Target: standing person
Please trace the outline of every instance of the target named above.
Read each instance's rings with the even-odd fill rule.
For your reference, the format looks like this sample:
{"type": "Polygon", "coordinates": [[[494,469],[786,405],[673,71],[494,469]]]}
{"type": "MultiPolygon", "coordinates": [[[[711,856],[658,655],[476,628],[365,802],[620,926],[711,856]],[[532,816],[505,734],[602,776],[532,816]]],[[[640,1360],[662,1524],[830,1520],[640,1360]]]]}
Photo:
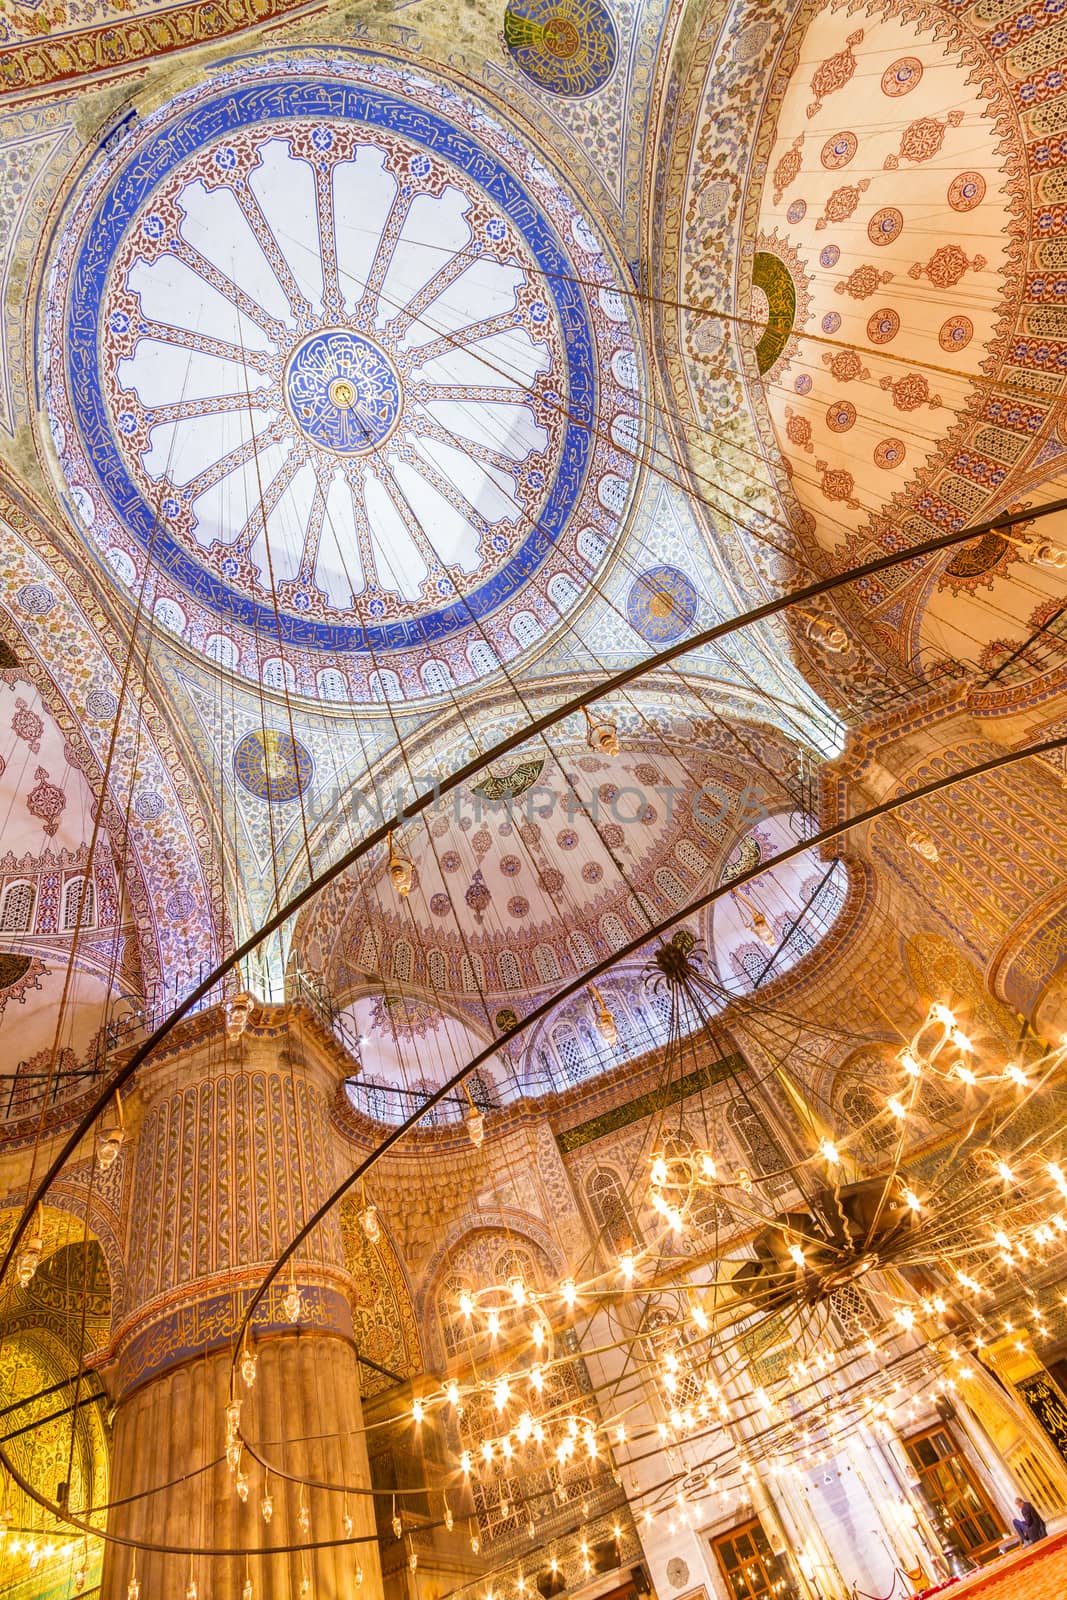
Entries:
{"type": "Polygon", "coordinates": [[[1047,1536],[1047,1527],[1032,1502],[1018,1496],[1015,1503],[1020,1515],[1012,1522],[1024,1546],[1033,1544],[1047,1536]]]}

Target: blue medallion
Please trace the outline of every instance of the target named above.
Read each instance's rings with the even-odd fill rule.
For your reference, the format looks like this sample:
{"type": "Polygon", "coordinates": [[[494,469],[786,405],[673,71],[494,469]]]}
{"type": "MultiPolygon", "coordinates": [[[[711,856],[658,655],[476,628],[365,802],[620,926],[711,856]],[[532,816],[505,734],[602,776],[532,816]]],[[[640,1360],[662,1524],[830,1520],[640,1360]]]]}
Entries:
{"type": "Polygon", "coordinates": [[[698,609],[698,596],[694,585],[686,574],[672,565],[657,565],[638,576],[631,587],[627,599],[627,617],[632,627],[649,643],[663,645],[680,638],[691,629],[698,609]]]}
{"type": "Polygon", "coordinates": [[[235,774],[243,787],[259,799],[277,803],[295,800],[307,789],[314,771],[313,758],[305,746],[288,734],[269,729],[262,734],[250,733],[243,736],[234,749],[233,764],[235,774]]]}
{"type": "Polygon", "coordinates": [[[391,434],[402,407],[400,382],[393,367],[378,345],[346,328],[317,332],[297,348],[289,363],[285,380],[286,400],[293,419],[315,445],[346,455],[359,455],[375,449],[391,434]]]}

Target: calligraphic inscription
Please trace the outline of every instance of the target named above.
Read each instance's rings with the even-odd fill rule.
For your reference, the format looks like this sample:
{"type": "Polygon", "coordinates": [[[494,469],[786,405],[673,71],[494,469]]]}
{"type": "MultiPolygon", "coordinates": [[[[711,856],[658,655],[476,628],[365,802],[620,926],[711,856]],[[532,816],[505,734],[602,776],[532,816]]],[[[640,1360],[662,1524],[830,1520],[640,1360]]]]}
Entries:
{"type": "Polygon", "coordinates": [[[1017,1391],[1037,1420],[1045,1434],[1055,1447],[1062,1460],[1067,1464],[1067,1399],[1046,1371],[1040,1371],[1017,1381],[1015,1385],[1017,1391]]]}
{"type": "Polygon", "coordinates": [[[286,397],[289,410],[298,426],[315,444],[342,454],[362,454],[374,450],[388,438],[398,421],[401,402],[400,379],[384,352],[369,339],[345,329],[333,329],[314,334],[295,350],[286,373],[286,397]]]}

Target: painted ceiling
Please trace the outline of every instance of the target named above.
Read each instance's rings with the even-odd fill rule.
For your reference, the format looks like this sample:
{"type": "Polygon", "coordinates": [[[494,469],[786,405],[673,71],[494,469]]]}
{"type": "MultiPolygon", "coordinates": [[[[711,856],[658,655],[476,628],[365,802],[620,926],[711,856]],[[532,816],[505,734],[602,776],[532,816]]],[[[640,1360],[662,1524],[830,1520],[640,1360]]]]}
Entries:
{"type": "MultiPolygon", "coordinates": [[[[266,33],[237,5],[210,49],[169,61],[168,52],[203,36],[203,7],[41,0],[8,8],[0,32],[0,282],[4,297],[0,409],[13,585],[10,637],[62,730],[41,782],[65,785],[64,848],[89,847],[88,788],[109,761],[109,838],[137,878],[118,990],[187,993],[233,931],[242,937],[379,818],[382,795],[408,799],[551,706],[801,578],[1014,506],[1020,511],[1059,492],[1062,300],[1055,24],[1027,29],[989,0],[963,6],[639,0],[522,0],[506,7],[411,4],[371,16],[354,6],[342,46],[326,11],[270,5],[266,33]],[[58,779],[59,745],[78,752],[77,773],[58,779]]],[[[729,856],[793,826],[807,754],[833,756],[858,710],[949,660],[1017,687],[1062,661],[1061,576],[995,535],[960,556],[900,568],[841,601],[854,644],[835,658],[777,620],[693,653],[612,704],[624,750],[602,758],[576,723],[514,760],[542,760],[555,812],[574,800],[568,774],[590,790],[692,786],[706,772],[735,787],[713,841],[648,797],[636,821],[479,817],[476,794],[404,833],[418,883],[403,908],[386,894],[382,854],[276,942],[255,978],[278,998],[290,958],[338,983],[389,1078],[389,1043],[370,1017],[399,986],[440,996],[451,1050],[550,988],[583,929],[593,948],[636,933],[641,894],[662,911],[719,874],[729,856]],[[708,728],[775,753],[758,820],[708,728]],[[364,897],[387,941],[363,962],[364,897]],[[688,772],[671,772],[664,748],[696,739],[688,772]]],[[[828,932],[847,893],[843,874],[805,858],[751,895],[799,962],[809,947],[793,912],[828,932]]],[[[728,896],[703,932],[724,985],[743,991],[762,970],[749,907],[728,896]]],[[[0,780],[20,850],[34,777],[20,746],[0,780]]]]}

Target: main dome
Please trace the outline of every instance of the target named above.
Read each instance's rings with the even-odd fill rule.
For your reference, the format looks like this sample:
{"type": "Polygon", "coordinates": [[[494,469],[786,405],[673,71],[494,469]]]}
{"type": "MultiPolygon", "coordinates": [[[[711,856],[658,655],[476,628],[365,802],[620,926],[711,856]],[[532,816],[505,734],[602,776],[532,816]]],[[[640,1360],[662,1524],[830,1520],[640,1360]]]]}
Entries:
{"type": "Polygon", "coordinates": [[[45,345],[48,413],[72,513],[118,577],[136,597],[144,584],[157,620],[224,664],[255,677],[270,656],[280,657],[278,685],[345,698],[420,695],[480,676],[534,643],[578,602],[614,541],[632,489],[640,390],[636,327],[607,245],[561,182],[497,118],[450,87],[371,56],[348,52],[307,63],[275,58],[214,77],[139,123],[85,184],[57,247],[45,345]]]}

